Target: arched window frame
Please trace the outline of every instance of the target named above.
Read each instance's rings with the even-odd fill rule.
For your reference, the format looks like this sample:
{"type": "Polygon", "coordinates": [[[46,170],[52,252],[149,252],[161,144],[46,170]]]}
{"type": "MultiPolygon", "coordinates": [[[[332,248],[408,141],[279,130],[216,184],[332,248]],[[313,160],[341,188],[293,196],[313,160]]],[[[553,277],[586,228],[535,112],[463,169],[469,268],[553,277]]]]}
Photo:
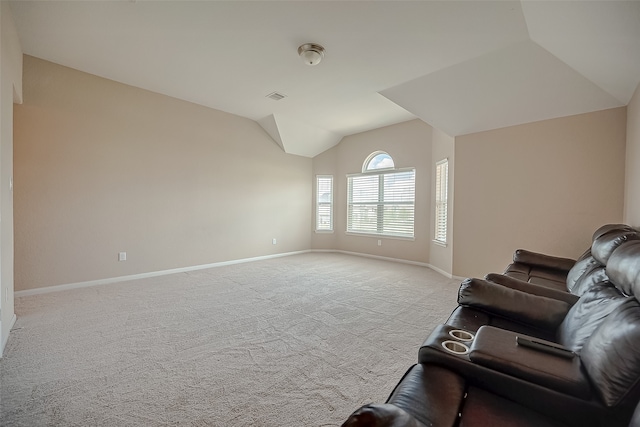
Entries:
{"type": "Polygon", "coordinates": [[[383,151],[375,151],[368,156],[365,160],[362,167],[362,173],[375,172],[385,170],[394,170],[395,166],[393,159],[387,152],[383,151]],[[371,163],[379,156],[384,156],[391,160],[391,166],[382,168],[376,167],[370,167],[371,163]]]}

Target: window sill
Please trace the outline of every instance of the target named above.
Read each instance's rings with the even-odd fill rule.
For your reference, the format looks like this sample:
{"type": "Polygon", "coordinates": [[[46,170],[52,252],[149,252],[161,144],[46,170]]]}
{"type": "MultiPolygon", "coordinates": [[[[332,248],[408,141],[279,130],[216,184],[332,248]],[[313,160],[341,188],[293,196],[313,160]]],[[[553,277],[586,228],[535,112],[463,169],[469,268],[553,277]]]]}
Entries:
{"type": "Polygon", "coordinates": [[[334,232],[334,230],[315,230],[315,233],[320,234],[333,234],[334,232]]]}

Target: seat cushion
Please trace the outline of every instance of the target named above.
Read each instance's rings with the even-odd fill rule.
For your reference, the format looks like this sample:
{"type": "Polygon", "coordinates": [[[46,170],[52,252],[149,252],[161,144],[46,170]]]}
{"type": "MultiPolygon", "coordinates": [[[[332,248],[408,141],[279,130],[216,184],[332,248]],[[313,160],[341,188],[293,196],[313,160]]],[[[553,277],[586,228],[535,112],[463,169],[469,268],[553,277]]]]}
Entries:
{"type": "Polygon", "coordinates": [[[529,274],[531,267],[527,265],[519,263],[512,263],[508,265],[503,274],[523,281],[528,282],[529,278],[529,274]]]}
{"type": "Polygon", "coordinates": [[[565,291],[567,290],[566,283],[566,273],[560,270],[556,270],[533,267],[529,265],[515,262],[509,265],[508,265],[503,274],[513,278],[527,282],[536,284],[554,289],[565,291]]]}
{"type": "Polygon", "coordinates": [[[533,270],[530,275],[529,282],[538,285],[546,287],[553,289],[566,290],[566,284],[564,280],[558,280],[564,277],[555,277],[547,271],[541,270],[533,270]]]}

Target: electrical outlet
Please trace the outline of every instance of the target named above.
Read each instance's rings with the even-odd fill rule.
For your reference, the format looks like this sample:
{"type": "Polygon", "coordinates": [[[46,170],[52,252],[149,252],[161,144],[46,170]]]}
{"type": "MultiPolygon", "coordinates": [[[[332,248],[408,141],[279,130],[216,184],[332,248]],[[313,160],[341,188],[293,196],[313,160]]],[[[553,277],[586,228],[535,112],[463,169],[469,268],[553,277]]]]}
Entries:
{"type": "Polygon", "coordinates": [[[382,245],[382,241],[380,240],[379,239],[377,243],[379,247],[380,246],[382,245]]]}
{"type": "Polygon", "coordinates": [[[273,238],[272,240],[272,244],[275,245],[277,244],[277,242],[276,238],[273,238]]]}
{"type": "Polygon", "coordinates": [[[118,257],[118,261],[126,261],[127,259],[127,253],[125,252],[119,252],[118,257]]]}

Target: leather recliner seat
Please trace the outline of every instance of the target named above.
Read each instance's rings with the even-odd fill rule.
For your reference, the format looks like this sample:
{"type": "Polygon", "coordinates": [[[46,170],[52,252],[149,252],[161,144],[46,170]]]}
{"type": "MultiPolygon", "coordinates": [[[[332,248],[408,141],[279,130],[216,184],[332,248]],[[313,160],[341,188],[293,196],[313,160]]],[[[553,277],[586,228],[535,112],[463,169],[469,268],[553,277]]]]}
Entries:
{"type": "MultiPolygon", "coordinates": [[[[479,386],[471,384],[462,376],[445,367],[433,364],[418,364],[411,367],[402,378],[384,404],[373,404],[365,405],[354,412],[341,427],[575,427],[589,425],[562,421],[553,417],[553,414],[538,411],[525,404],[516,402],[479,386]]],[[[632,427],[640,427],[640,405],[638,405],[632,418],[625,426],[632,427]]]]}
{"type": "Polygon", "coordinates": [[[627,241],[640,239],[640,233],[628,225],[622,224],[608,224],[597,229],[592,236],[592,246],[588,249],[576,260],[552,256],[521,249],[514,251],[513,262],[507,266],[503,274],[516,279],[533,284],[565,292],[577,293],[573,289],[581,275],[593,268],[606,265],[607,259],[615,248],[627,241]],[[599,243],[594,247],[595,242],[599,243]]]}
{"type": "Polygon", "coordinates": [[[459,305],[452,313],[446,323],[464,330],[475,331],[485,325],[493,326],[526,334],[567,345],[578,352],[581,343],[579,336],[585,337],[615,306],[625,295],[618,285],[608,277],[606,266],[617,248],[630,242],[639,241],[635,239],[636,234],[630,234],[626,231],[613,230],[596,236],[591,249],[595,261],[587,268],[582,269],[582,274],[572,284],[573,293],[558,290],[521,281],[505,275],[489,274],[483,279],[467,279],[461,283],[458,299],[459,305]],[[567,337],[572,337],[573,342],[567,341],[567,337]]]}
{"type": "Polygon", "coordinates": [[[585,261],[573,285],[582,280],[579,295],[572,295],[571,286],[563,290],[506,277],[507,285],[489,280],[470,279],[462,283],[459,295],[460,305],[446,323],[434,330],[419,350],[418,364],[409,369],[384,404],[363,406],[350,417],[343,426],[388,426],[403,427],[549,426],[640,427],[640,304],[636,298],[640,293],[640,241],[629,230],[617,225],[596,232],[589,256],[596,261],[585,261]],[[450,332],[454,329],[468,330],[475,336],[467,342],[458,342],[450,332]],[[543,351],[521,345],[520,339],[536,341],[556,349],[543,351]],[[466,350],[455,354],[443,347],[447,340],[466,350]]]}
{"type": "MultiPolygon", "coordinates": [[[[620,245],[609,258],[606,270],[611,282],[620,295],[610,300],[613,308],[605,315],[596,320],[595,328],[589,324],[589,307],[583,307],[587,317],[576,316],[561,332],[561,338],[573,343],[576,338],[581,342],[580,352],[564,356],[520,346],[517,337],[556,347],[563,351],[570,350],[530,335],[484,325],[478,329],[472,342],[468,344],[469,353],[456,355],[444,350],[442,344],[449,336],[451,325],[442,325],[431,334],[420,349],[418,360],[421,364],[443,366],[462,376],[468,384],[478,387],[550,416],[555,420],[571,425],[616,426],[627,425],[633,409],[640,399],[640,305],[635,295],[640,295],[640,239],[620,245]],[[584,336],[582,327],[590,332],[584,336]]],[[[597,311],[603,303],[596,304],[597,311]]],[[[589,292],[601,292],[594,288],[589,292]]]]}

